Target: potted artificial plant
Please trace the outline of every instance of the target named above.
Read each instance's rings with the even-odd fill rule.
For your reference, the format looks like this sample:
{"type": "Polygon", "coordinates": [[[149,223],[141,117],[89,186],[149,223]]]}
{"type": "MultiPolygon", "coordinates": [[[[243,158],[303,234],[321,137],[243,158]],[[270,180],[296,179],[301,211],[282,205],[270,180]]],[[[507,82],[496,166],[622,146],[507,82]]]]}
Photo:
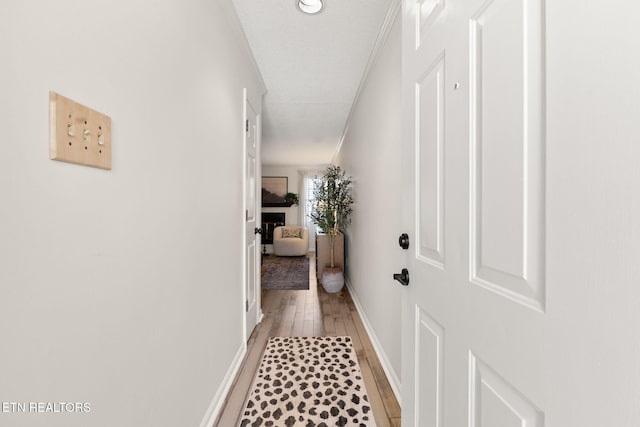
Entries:
{"type": "Polygon", "coordinates": [[[297,206],[299,202],[298,194],[290,192],[285,195],[285,203],[289,205],[290,206],[295,205],[297,206]]]}
{"type": "Polygon", "coordinates": [[[314,202],[310,217],[322,232],[328,236],[330,254],[329,259],[331,264],[323,270],[321,282],[326,292],[339,292],[344,284],[343,270],[335,265],[335,240],[341,226],[349,225],[353,202],[351,185],[352,178],[346,175],[339,166],[329,166],[323,175],[317,179],[314,191],[314,202]]]}

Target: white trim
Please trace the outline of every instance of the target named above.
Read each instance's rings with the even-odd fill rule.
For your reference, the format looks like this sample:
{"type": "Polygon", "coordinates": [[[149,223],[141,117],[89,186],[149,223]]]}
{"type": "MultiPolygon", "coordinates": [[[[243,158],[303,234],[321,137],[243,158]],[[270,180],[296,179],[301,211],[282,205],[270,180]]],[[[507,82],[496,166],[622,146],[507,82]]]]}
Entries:
{"type": "Polygon", "coordinates": [[[401,406],[401,383],[373,329],[368,319],[362,306],[359,301],[356,293],[349,279],[345,275],[345,282],[349,291],[355,306],[360,316],[377,356],[386,375],[399,405],[401,406]]]}
{"type": "Polygon", "coordinates": [[[238,350],[220,386],[216,392],[210,405],[199,427],[212,427],[220,413],[237,375],[242,366],[247,350],[246,342],[238,350]]]}
{"type": "Polygon", "coordinates": [[[247,141],[246,122],[248,118],[248,104],[250,107],[248,96],[248,90],[245,86],[243,89],[243,119],[240,125],[242,126],[242,192],[242,229],[241,233],[242,245],[242,254],[241,258],[242,270],[241,277],[242,289],[241,312],[243,317],[242,326],[242,330],[243,342],[247,343],[249,336],[247,329],[247,317],[249,314],[247,310],[248,301],[247,288],[248,283],[247,270],[248,265],[247,248],[247,214],[248,210],[247,201],[247,141]]]}
{"type": "Polygon", "coordinates": [[[392,28],[401,9],[401,0],[392,0],[390,4],[382,26],[380,30],[376,41],[371,53],[367,64],[357,90],[347,118],[346,123],[339,141],[337,145],[330,164],[335,164],[345,138],[358,101],[367,79],[370,72],[387,40],[392,28]]]}
{"type": "MultiPolygon", "coordinates": [[[[262,104],[263,96],[260,97],[261,102],[259,112],[256,112],[256,187],[255,191],[256,221],[256,227],[262,229],[262,196],[261,192],[262,160],[262,110],[262,104]]],[[[261,323],[264,317],[262,309],[262,295],[261,291],[262,287],[261,264],[262,233],[256,236],[256,273],[256,301],[257,309],[256,326],[261,323]]]]}
{"type": "Polygon", "coordinates": [[[243,334],[245,343],[247,342],[255,326],[249,331],[247,330],[248,318],[255,316],[255,323],[256,327],[262,321],[261,300],[261,275],[257,274],[260,270],[260,247],[261,239],[255,237],[254,254],[254,271],[257,275],[254,279],[255,305],[255,309],[248,311],[246,305],[248,302],[248,295],[247,291],[249,279],[247,274],[249,258],[247,255],[247,240],[251,231],[247,231],[247,225],[246,212],[248,212],[247,199],[247,176],[248,172],[247,168],[248,146],[249,141],[247,133],[246,123],[248,123],[248,109],[251,109],[255,116],[255,145],[256,163],[255,172],[256,183],[254,204],[255,226],[261,228],[261,200],[260,183],[258,179],[261,175],[261,161],[260,157],[261,131],[261,113],[257,112],[248,96],[248,89],[244,87],[243,92],[244,101],[243,112],[243,163],[242,167],[243,175],[243,230],[242,234],[244,251],[242,259],[243,267],[243,293],[242,310],[244,318],[243,323],[243,334]]]}
{"type": "Polygon", "coordinates": [[[231,26],[233,30],[233,33],[249,58],[251,67],[257,78],[260,86],[258,89],[263,96],[268,91],[261,72],[247,38],[243,27],[232,0],[224,0],[220,2],[222,10],[226,12],[227,16],[231,22],[231,26]]]}

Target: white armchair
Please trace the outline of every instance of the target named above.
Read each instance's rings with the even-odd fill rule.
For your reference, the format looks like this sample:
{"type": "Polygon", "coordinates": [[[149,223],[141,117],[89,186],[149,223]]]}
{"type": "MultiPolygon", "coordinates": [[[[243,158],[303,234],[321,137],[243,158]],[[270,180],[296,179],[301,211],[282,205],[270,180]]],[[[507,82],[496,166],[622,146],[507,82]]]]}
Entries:
{"type": "Polygon", "coordinates": [[[281,226],[275,228],[273,234],[273,246],[275,255],[280,256],[302,256],[307,254],[308,250],[308,231],[306,227],[302,226],[281,226]]]}

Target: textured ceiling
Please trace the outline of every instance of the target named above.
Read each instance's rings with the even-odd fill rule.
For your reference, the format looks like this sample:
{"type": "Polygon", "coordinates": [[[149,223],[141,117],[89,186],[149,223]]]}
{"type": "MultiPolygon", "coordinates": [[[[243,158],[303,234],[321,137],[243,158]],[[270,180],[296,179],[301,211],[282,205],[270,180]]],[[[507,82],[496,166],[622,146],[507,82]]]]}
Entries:
{"type": "Polygon", "coordinates": [[[269,165],[317,165],[330,163],[342,134],[351,106],[392,0],[325,0],[325,9],[318,15],[305,15],[296,8],[297,0],[234,0],[235,7],[268,90],[263,106],[262,162],[269,165]]]}

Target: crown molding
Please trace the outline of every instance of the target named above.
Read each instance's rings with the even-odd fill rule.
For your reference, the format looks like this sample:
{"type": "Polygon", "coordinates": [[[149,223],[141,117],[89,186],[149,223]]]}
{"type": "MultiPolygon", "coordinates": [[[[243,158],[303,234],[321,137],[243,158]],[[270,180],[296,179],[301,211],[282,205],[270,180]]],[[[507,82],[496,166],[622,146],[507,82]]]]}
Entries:
{"type": "Polygon", "coordinates": [[[348,115],[344,128],[330,163],[335,164],[337,158],[349,128],[350,123],[360,96],[369,74],[388,38],[394,23],[401,9],[401,0],[391,0],[384,20],[366,66],[348,115]]]}

